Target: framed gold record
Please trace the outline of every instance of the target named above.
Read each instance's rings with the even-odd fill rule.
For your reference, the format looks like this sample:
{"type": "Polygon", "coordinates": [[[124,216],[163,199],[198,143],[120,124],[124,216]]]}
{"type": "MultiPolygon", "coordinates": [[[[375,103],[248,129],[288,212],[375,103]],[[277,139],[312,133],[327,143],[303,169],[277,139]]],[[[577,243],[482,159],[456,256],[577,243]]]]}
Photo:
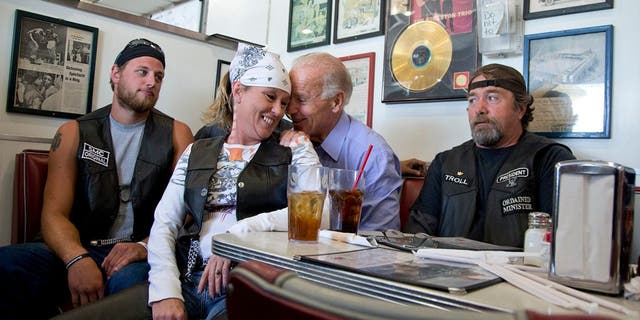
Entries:
{"type": "Polygon", "coordinates": [[[386,103],[415,102],[436,100],[461,100],[466,98],[466,88],[471,74],[481,63],[481,56],[478,51],[476,0],[387,0],[387,11],[383,73],[383,84],[382,102],[386,103]]]}
{"type": "Polygon", "coordinates": [[[447,31],[440,24],[433,21],[419,21],[407,27],[397,38],[391,52],[391,67],[392,73],[397,83],[407,90],[420,92],[431,88],[441,81],[449,68],[452,56],[452,45],[450,37],[447,31]]]}

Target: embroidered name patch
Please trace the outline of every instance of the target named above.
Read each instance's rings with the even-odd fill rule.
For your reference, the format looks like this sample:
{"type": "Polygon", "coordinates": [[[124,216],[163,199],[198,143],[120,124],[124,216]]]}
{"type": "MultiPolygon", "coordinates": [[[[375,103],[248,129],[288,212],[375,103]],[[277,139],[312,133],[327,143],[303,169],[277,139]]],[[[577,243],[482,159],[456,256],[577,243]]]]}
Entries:
{"type": "Polygon", "coordinates": [[[517,196],[515,197],[507,198],[501,201],[502,207],[502,215],[509,215],[516,214],[522,212],[528,212],[533,210],[532,205],[532,196],[517,196]]]}
{"type": "Polygon", "coordinates": [[[456,184],[467,185],[468,185],[467,179],[462,177],[458,177],[451,175],[445,174],[444,176],[444,180],[448,182],[452,182],[456,184]]]}
{"type": "Polygon", "coordinates": [[[81,158],[89,160],[101,165],[105,167],[108,167],[110,152],[105,150],[100,149],[92,146],[84,142],[81,158]]]}
{"type": "Polygon", "coordinates": [[[502,183],[507,182],[507,187],[512,187],[516,186],[516,182],[518,178],[522,178],[530,176],[529,175],[529,169],[525,167],[520,167],[522,168],[517,168],[510,171],[506,173],[499,175],[496,179],[496,183],[502,183]]]}

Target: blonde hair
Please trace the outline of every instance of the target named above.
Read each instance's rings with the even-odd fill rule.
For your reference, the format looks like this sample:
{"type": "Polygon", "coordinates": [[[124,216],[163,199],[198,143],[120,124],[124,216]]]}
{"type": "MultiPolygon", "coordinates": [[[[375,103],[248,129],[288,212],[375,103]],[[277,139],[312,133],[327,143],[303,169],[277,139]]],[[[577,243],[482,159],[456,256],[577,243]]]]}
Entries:
{"type": "Polygon", "coordinates": [[[203,114],[201,118],[204,123],[209,124],[215,123],[222,129],[229,132],[231,128],[233,120],[233,99],[231,87],[231,82],[227,71],[222,77],[216,92],[216,97],[214,101],[203,114]]]}

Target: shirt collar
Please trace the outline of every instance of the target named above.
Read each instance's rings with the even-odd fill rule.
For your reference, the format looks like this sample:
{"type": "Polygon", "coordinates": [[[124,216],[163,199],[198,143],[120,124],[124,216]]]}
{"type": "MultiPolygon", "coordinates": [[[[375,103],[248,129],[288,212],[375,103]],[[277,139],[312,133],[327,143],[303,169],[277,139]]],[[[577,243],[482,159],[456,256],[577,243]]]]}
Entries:
{"type": "Polygon", "coordinates": [[[339,160],[340,150],[341,150],[348,133],[350,125],[350,119],[346,112],[342,112],[340,118],[333,129],[329,134],[324,140],[320,146],[325,152],[325,153],[335,161],[339,160]]]}

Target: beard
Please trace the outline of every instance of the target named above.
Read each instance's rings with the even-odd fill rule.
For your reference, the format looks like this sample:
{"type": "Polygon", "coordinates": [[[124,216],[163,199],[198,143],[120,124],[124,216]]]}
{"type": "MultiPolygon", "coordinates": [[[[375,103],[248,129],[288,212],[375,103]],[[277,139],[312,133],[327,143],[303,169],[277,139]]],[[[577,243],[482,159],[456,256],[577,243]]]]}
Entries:
{"type": "Polygon", "coordinates": [[[473,122],[471,128],[473,141],[478,145],[486,147],[492,147],[498,144],[498,142],[504,137],[503,131],[499,124],[493,119],[487,118],[476,118],[473,122]],[[476,125],[481,122],[487,124],[488,122],[489,126],[484,126],[480,127],[476,125]]]}
{"type": "Polygon", "coordinates": [[[141,98],[136,95],[136,91],[129,91],[124,88],[120,88],[120,86],[116,87],[117,93],[117,97],[119,104],[125,108],[133,111],[139,113],[143,113],[147,112],[152,109],[155,105],[157,101],[157,96],[145,96],[141,98]]]}

